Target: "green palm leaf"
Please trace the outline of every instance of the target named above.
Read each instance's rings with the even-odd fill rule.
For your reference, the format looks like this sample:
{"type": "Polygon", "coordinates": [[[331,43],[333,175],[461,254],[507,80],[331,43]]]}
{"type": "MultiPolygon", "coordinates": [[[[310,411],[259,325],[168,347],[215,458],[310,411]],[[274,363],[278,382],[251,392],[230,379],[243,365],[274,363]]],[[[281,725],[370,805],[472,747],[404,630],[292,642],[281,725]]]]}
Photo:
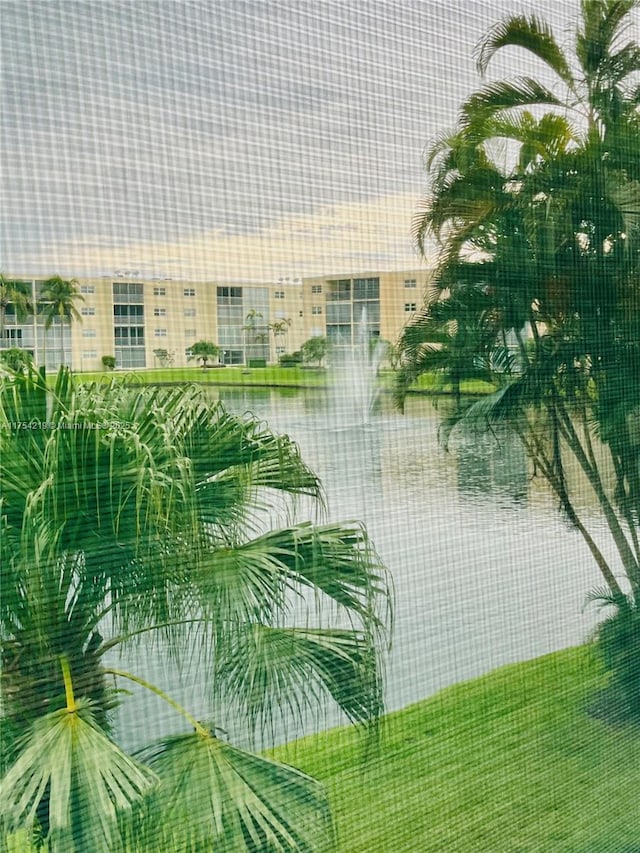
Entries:
{"type": "Polygon", "coordinates": [[[540,104],[548,106],[563,107],[564,103],[561,99],[555,96],[552,91],[539,82],[532,78],[522,77],[509,82],[505,81],[488,84],[470,97],[461,107],[460,122],[463,127],[479,128],[494,115],[504,110],[540,104]]]}
{"type": "Polygon", "coordinates": [[[51,851],[94,851],[98,853],[111,853],[119,849],[120,839],[117,820],[132,808],[157,782],[152,772],[123,752],[96,727],[88,704],[80,702],[74,711],[63,709],[44,716],[36,721],[25,741],[23,750],[0,784],[0,820],[9,833],[34,826],[40,803],[47,803],[48,837],[51,851]]]}
{"type": "Polygon", "coordinates": [[[225,645],[217,650],[215,692],[238,705],[246,715],[253,730],[262,719],[267,730],[272,730],[275,716],[283,708],[301,720],[306,710],[324,705],[323,697],[331,696],[351,721],[362,724],[375,721],[382,711],[380,671],[374,641],[363,631],[333,628],[291,628],[252,623],[229,633],[225,645]]]}
{"type": "MultiPolygon", "coordinates": [[[[576,37],[576,54],[587,79],[595,79],[602,70],[603,60],[606,64],[609,57],[613,55],[613,48],[622,31],[622,24],[631,11],[639,6],[638,0],[583,0],[581,28],[576,37]]],[[[618,82],[615,78],[612,82],[618,82]]]]}
{"type": "Polygon", "coordinates": [[[320,606],[335,605],[363,623],[378,627],[383,634],[388,625],[392,599],[389,578],[362,525],[337,524],[317,525],[302,523],[295,526],[271,531],[247,542],[224,548],[217,547],[203,560],[195,578],[207,613],[225,623],[270,618],[277,612],[286,613],[292,601],[291,594],[299,596],[306,588],[324,596],[320,606]]]}
{"type": "Polygon", "coordinates": [[[569,88],[573,88],[575,84],[571,70],[564,54],[557,43],[551,29],[546,22],[537,17],[514,16],[498,22],[487,32],[476,48],[476,59],[479,72],[484,74],[490,61],[501,48],[509,46],[522,48],[532,53],[551,68],[569,88]]]}
{"type": "MultiPolygon", "coordinates": [[[[129,846],[136,850],[153,812],[147,799],[136,812],[136,830],[122,813],[153,784],[153,775],[129,761],[102,733],[114,697],[107,680],[102,656],[113,647],[160,635],[167,643],[169,663],[204,660],[212,667],[212,698],[223,697],[229,708],[241,708],[254,732],[258,717],[270,720],[282,709],[333,697],[353,721],[373,721],[381,712],[381,661],[377,646],[385,641],[390,624],[391,592],[386,574],[361,525],[292,525],[262,534],[276,494],[289,511],[298,495],[322,500],[321,485],[289,437],[276,435],[252,415],[238,417],[211,403],[194,387],[167,389],[139,388],[130,382],[82,384],[63,368],[50,394],[43,377],[33,372],[0,382],[1,417],[21,421],[36,414],[59,429],[0,430],[0,453],[11,463],[1,468],[3,572],[12,589],[0,601],[6,743],[13,754],[20,748],[15,734],[33,724],[32,736],[7,776],[5,816],[9,828],[25,827],[50,811],[50,845],[75,844],[77,850],[118,850],[123,830],[129,846]],[[63,702],[56,689],[58,659],[64,659],[79,696],[86,700],[77,710],[46,714],[63,702]],[[299,615],[309,627],[297,632],[288,627],[299,615]]],[[[203,808],[201,826],[216,813],[222,849],[236,850],[239,838],[251,849],[314,850],[326,803],[314,783],[292,771],[259,771],[249,758],[217,752],[210,781],[224,788],[219,809],[203,808]]],[[[161,813],[158,842],[173,851],[174,826],[166,826],[161,813]]],[[[163,692],[136,675],[126,675],[159,695],[163,692]]],[[[204,834],[201,849],[210,849],[212,839],[204,834]]]]}
{"type": "Polygon", "coordinates": [[[195,733],[168,738],[140,752],[140,758],[159,775],[161,782],[151,799],[150,812],[155,824],[146,834],[142,831],[135,839],[146,838],[148,851],[170,850],[174,853],[214,850],[224,853],[251,853],[258,850],[268,853],[320,853],[334,849],[333,829],[325,791],[318,782],[293,768],[240,750],[210,735],[195,733]]]}

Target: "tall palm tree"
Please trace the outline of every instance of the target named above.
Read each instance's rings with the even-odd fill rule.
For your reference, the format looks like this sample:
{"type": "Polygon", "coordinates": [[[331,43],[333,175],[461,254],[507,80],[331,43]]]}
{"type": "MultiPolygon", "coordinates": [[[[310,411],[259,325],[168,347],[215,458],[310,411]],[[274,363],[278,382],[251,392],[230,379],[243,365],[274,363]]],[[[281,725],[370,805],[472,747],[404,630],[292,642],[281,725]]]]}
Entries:
{"type": "Polygon", "coordinates": [[[637,105],[638,89],[637,74],[640,69],[640,46],[629,37],[638,21],[635,11],[640,7],[638,0],[582,0],[580,18],[572,51],[564,50],[549,25],[534,14],[510,16],[496,23],[479,42],[476,51],[477,69],[484,74],[495,55],[505,48],[517,48],[528,52],[555,75],[559,89],[553,90],[531,76],[492,83],[477,92],[462,106],[461,118],[463,125],[481,130],[484,122],[506,111],[541,104],[563,115],[570,114],[580,128],[582,139],[592,143],[605,141],[615,130],[621,118],[637,105]]]}
{"type": "Polygon", "coordinates": [[[143,389],[120,383],[82,385],[62,367],[49,400],[43,376],[34,372],[1,382],[0,417],[4,423],[41,423],[42,429],[0,430],[3,593],[0,606],[4,778],[0,784],[0,831],[47,837],[51,850],[108,851],[304,851],[329,849],[332,835],[325,793],[315,781],[291,768],[232,747],[217,729],[216,710],[244,716],[250,731],[271,723],[282,710],[298,715],[330,696],[352,721],[366,726],[382,713],[380,651],[386,630],[390,596],[384,569],[360,524],[291,524],[287,498],[321,496],[321,485],[288,437],[276,435],[252,416],[237,417],[208,402],[197,388],[143,389]],[[213,721],[198,720],[142,674],[111,663],[113,650],[129,650],[146,637],[156,637],[170,650],[166,664],[185,674],[196,650],[199,673],[210,687],[213,721]],[[167,737],[130,756],[111,737],[110,715],[128,681],[136,683],[164,698],[193,732],[167,737]],[[281,505],[288,524],[278,528],[266,508],[281,505]],[[291,617],[304,603],[308,612],[299,628],[291,617]]]}
{"type": "Polygon", "coordinates": [[[472,348],[464,353],[469,365],[491,365],[491,352],[503,351],[508,339],[515,340],[519,358],[499,360],[500,368],[492,370],[498,389],[493,396],[471,406],[463,416],[481,423],[504,420],[518,433],[538,472],[550,483],[567,518],[582,535],[607,584],[607,599],[616,603],[625,625],[635,624],[635,642],[640,646],[640,449],[636,425],[640,412],[640,173],[637,140],[640,123],[637,86],[631,85],[640,68],[640,46],[625,39],[625,25],[639,5],[631,0],[584,0],[573,55],[561,50],[550,28],[536,17],[513,16],[495,25],[479,44],[478,65],[483,72],[496,52],[506,47],[526,48],[555,72],[565,91],[558,96],[533,78],[491,83],[463,103],[456,131],[436,141],[428,160],[432,190],[416,216],[416,238],[421,249],[430,235],[440,242],[440,258],[431,302],[403,336],[400,395],[430,360],[420,361],[430,334],[465,329],[472,348]],[[566,472],[570,463],[582,471],[610,531],[617,560],[606,558],[576,508],[566,472]],[[551,110],[538,119],[528,110],[535,104],[551,110]],[[596,434],[609,457],[605,466],[596,448],[596,434]],[[507,140],[511,158],[495,156],[507,140]],[[483,298],[469,316],[479,291],[483,298]]]}
{"type": "Polygon", "coordinates": [[[276,363],[278,360],[278,342],[279,338],[284,337],[285,341],[285,350],[288,332],[292,322],[291,318],[286,317],[284,318],[274,320],[268,327],[272,332],[274,337],[275,359],[276,363]]]}
{"type": "Polygon", "coordinates": [[[242,328],[245,334],[245,362],[248,363],[251,359],[251,354],[257,342],[257,338],[262,336],[262,325],[258,322],[263,320],[263,314],[253,307],[248,312],[245,317],[245,323],[242,328]]]}
{"type": "Polygon", "coordinates": [[[79,292],[78,282],[74,279],[66,280],[58,275],[50,278],[44,282],[40,297],[41,310],[45,318],[45,330],[50,329],[55,320],[59,319],[60,329],[60,365],[64,365],[64,326],[65,322],[69,324],[74,320],[81,321],[81,316],[76,306],[76,301],[84,301],[84,297],[79,292]]]}
{"type": "Polygon", "coordinates": [[[9,279],[0,272],[0,339],[4,338],[7,307],[12,304],[18,320],[24,320],[33,310],[33,306],[31,298],[31,287],[29,282],[18,281],[9,279]]]}

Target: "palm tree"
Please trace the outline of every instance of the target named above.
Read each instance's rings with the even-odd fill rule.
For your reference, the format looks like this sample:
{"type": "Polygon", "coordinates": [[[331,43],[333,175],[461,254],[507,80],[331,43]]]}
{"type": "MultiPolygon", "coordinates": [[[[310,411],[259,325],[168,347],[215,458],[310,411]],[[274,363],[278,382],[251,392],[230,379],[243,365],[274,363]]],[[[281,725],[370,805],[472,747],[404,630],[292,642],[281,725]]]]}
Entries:
{"type": "Polygon", "coordinates": [[[496,23],[479,42],[476,52],[477,66],[480,73],[484,74],[495,55],[505,48],[517,48],[527,51],[554,74],[562,93],[557,94],[544,84],[534,78],[527,77],[491,83],[473,95],[461,108],[462,125],[481,131],[485,122],[508,111],[533,105],[543,105],[563,115],[569,113],[580,127],[581,139],[590,143],[605,142],[610,134],[615,134],[621,118],[637,105],[637,74],[640,69],[640,47],[632,40],[624,41],[631,29],[633,12],[639,7],[638,0],[582,0],[580,18],[573,53],[563,50],[549,25],[534,14],[511,16],[496,23]]]}
{"type": "Polygon", "coordinates": [[[7,309],[9,305],[13,306],[18,320],[24,320],[29,314],[33,312],[33,307],[31,299],[31,287],[29,282],[10,280],[0,273],[0,340],[4,340],[5,325],[7,309]]]}
{"type": "Polygon", "coordinates": [[[256,343],[256,338],[261,334],[258,330],[258,321],[263,319],[263,314],[256,309],[251,308],[245,317],[245,323],[242,328],[245,333],[245,345],[246,349],[245,360],[248,363],[251,359],[250,353],[254,344],[256,343]]]}
{"type": "Polygon", "coordinates": [[[202,367],[205,368],[209,359],[213,359],[219,355],[220,349],[217,345],[209,341],[202,340],[195,342],[189,347],[190,353],[188,360],[197,359],[202,361],[202,367]]]}
{"type": "Polygon", "coordinates": [[[298,714],[330,696],[352,721],[365,726],[375,722],[382,710],[379,656],[386,629],[390,597],[385,572],[361,525],[291,523],[287,498],[321,496],[321,486],[288,436],[277,436],[253,416],[234,417],[193,387],[142,389],[120,382],[82,385],[62,367],[53,393],[48,399],[43,375],[31,371],[0,383],[1,422],[41,423],[41,429],[0,430],[3,593],[0,605],[2,652],[2,759],[6,771],[0,786],[0,831],[47,838],[51,850],[137,851],[242,850],[304,851],[329,849],[332,833],[325,793],[316,781],[291,768],[240,750],[226,741],[215,722],[198,720],[143,675],[110,663],[113,649],[129,650],[145,637],[159,637],[171,650],[166,663],[186,670],[197,648],[198,668],[211,686],[212,712],[245,717],[250,732],[271,724],[280,711],[298,714]],[[110,715],[128,681],[160,695],[191,726],[191,733],[169,736],[130,756],[111,737],[110,715]],[[280,505],[288,524],[264,531],[267,508],[280,505]],[[308,614],[297,628],[290,614],[306,602],[308,614]]]}
{"type": "Polygon", "coordinates": [[[49,330],[57,318],[60,324],[60,364],[64,365],[64,322],[70,323],[74,320],[81,321],[81,316],[76,307],[76,300],[84,301],[84,297],[79,292],[78,283],[75,279],[65,280],[58,275],[45,280],[40,296],[41,311],[45,317],[45,330],[49,330]]]}
{"type": "Polygon", "coordinates": [[[291,326],[292,322],[292,318],[281,318],[273,321],[268,327],[273,332],[274,340],[276,363],[278,359],[278,338],[285,336],[285,350],[286,348],[286,337],[291,326]]]}
{"type": "Polygon", "coordinates": [[[459,369],[454,357],[464,355],[466,369],[488,367],[499,388],[493,396],[469,407],[463,417],[485,425],[504,420],[517,432],[534,464],[534,470],[549,481],[569,522],[581,533],[606,582],[606,598],[617,605],[621,618],[636,625],[634,642],[640,644],[640,456],[636,424],[640,411],[640,166],[637,155],[638,101],[631,75],[640,70],[640,46],[621,42],[627,14],[639,5],[629,0],[584,0],[573,58],[561,51],[549,27],[535,17],[512,17],[495,25],[479,45],[478,62],[482,72],[496,52],[507,46],[525,48],[553,69],[566,89],[562,98],[531,78],[489,84],[463,104],[458,128],[435,143],[427,160],[433,188],[416,217],[416,238],[423,252],[427,237],[436,237],[441,247],[434,291],[422,314],[403,335],[400,397],[412,379],[432,364],[434,355],[427,359],[429,335],[462,335],[471,348],[431,347],[448,370],[459,369]],[[604,555],[577,510],[566,473],[570,463],[580,468],[608,526],[623,573],[604,555]],[[495,156],[506,139],[515,153],[510,162],[495,156]],[[545,105],[551,111],[536,119],[528,110],[533,105],[545,105]],[[609,457],[605,466],[596,447],[596,434],[609,457]],[[514,342],[518,358],[507,357],[510,341],[514,342]]]}

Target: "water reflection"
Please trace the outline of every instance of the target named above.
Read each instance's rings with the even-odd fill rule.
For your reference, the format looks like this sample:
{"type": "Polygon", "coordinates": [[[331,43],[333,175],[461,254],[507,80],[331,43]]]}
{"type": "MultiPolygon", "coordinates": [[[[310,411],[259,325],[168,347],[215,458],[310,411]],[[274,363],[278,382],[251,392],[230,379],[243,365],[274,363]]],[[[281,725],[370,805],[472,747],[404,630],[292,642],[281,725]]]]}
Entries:
{"type": "Polygon", "coordinates": [[[453,449],[450,454],[458,476],[457,483],[459,492],[463,495],[494,495],[503,497],[513,502],[526,504],[528,495],[528,483],[529,479],[527,460],[522,444],[515,435],[506,431],[494,432],[489,435],[483,435],[476,432],[464,432],[460,430],[461,435],[457,435],[452,441],[453,449]]]}
{"type": "MultiPolygon", "coordinates": [[[[446,453],[437,437],[443,415],[426,398],[410,398],[405,416],[395,413],[390,398],[383,399],[370,423],[357,427],[343,425],[321,391],[214,389],[209,393],[236,412],[251,411],[298,442],[306,461],[319,475],[327,492],[327,520],[363,520],[393,577],[396,591],[396,626],[393,651],[388,664],[387,707],[395,709],[428,696],[440,688],[511,661],[522,660],[584,641],[594,624],[594,611],[582,611],[586,593],[600,581],[583,541],[559,517],[553,499],[540,482],[530,480],[526,459],[518,442],[509,435],[455,434],[446,453]]],[[[202,716],[207,714],[206,685],[189,682],[181,687],[167,682],[160,655],[152,655],[145,658],[161,683],[202,716]]],[[[157,707],[148,711],[147,698],[130,707],[128,723],[161,713],[157,707]]],[[[277,733],[281,741],[301,732],[287,725],[277,733]]],[[[328,726],[342,721],[337,714],[329,713],[320,723],[328,726]]],[[[605,529],[595,527],[605,551],[609,546],[605,529]]],[[[233,720],[216,718],[218,724],[233,731],[233,720]]],[[[146,742],[149,732],[139,729],[135,739],[146,742]]],[[[176,729],[172,720],[165,731],[176,729]]]]}

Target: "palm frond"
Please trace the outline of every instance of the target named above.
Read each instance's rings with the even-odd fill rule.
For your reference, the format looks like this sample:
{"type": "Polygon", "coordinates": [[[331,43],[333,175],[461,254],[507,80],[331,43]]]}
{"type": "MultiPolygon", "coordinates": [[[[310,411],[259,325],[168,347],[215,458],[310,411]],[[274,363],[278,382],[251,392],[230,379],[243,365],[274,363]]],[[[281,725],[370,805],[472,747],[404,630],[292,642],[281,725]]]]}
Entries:
{"type": "Polygon", "coordinates": [[[460,122],[463,127],[483,126],[491,118],[502,111],[539,104],[550,106],[563,107],[563,101],[557,97],[547,88],[533,78],[521,77],[511,81],[497,82],[487,85],[472,95],[461,107],[460,122]]]}
{"type": "Polygon", "coordinates": [[[375,723],[382,711],[381,671],[373,638],[364,631],[344,628],[292,628],[253,623],[228,632],[226,644],[218,646],[215,679],[215,694],[240,708],[248,720],[252,732],[261,721],[263,730],[272,731],[275,719],[284,711],[292,714],[296,720],[302,719],[307,710],[322,708],[326,698],[331,697],[353,723],[375,723]]]}
{"type": "Polygon", "coordinates": [[[549,25],[533,14],[529,17],[521,16],[513,16],[498,22],[489,30],[476,47],[476,60],[479,73],[484,75],[491,60],[499,50],[505,47],[519,47],[532,53],[553,70],[570,89],[574,89],[575,81],[565,55],[559,46],[549,25]]]}
{"type": "Polygon", "coordinates": [[[625,19],[638,5],[637,0],[608,0],[604,3],[597,0],[582,0],[582,18],[581,27],[576,36],[576,54],[587,79],[593,79],[603,68],[615,48],[616,42],[622,32],[625,19]]]}
{"type": "Polygon", "coordinates": [[[247,542],[224,548],[215,548],[202,562],[194,577],[206,613],[224,623],[281,618],[289,612],[294,596],[299,596],[309,589],[320,610],[336,606],[370,628],[384,632],[389,625],[392,600],[389,578],[363,527],[357,524],[336,524],[316,525],[301,523],[295,526],[273,530],[247,542]]]}
{"type": "Polygon", "coordinates": [[[482,432],[486,432],[491,426],[508,422],[509,418],[519,414],[522,401],[522,387],[520,382],[512,382],[471,404],[457,420],[458,425],[463,423],[482,432]]]}
{"type": "Polygon", "coordinates": [[[49,839],[54,850],[74,849],[110,852],[119,849],[120,842],[118,820],[146,795],[157,782],[155,774],[119,749],[95,724],[88,704],[80,702],[74,711],[63,709],[37,719],[25,741],[23,750],[0,784],[0,820],[8,832],[34,828],[41,803],[46,804],[49,839]]]}
{"type": "Polygon", "coordinates": [[[167,850],[177,853],[203,849],[214,849],[223,853],[252,853],[257,850],[273,853],[322,853],[334,849],[334,834],[325,790],[314,779],[288,766],[242,751],[214,737],[195,733],[167,738],[143,750],[138,756],[160,776],[161,782],[151,799],[148,811],[152,828],[143,828],[141,833],[150,851],[167,850]]]}

